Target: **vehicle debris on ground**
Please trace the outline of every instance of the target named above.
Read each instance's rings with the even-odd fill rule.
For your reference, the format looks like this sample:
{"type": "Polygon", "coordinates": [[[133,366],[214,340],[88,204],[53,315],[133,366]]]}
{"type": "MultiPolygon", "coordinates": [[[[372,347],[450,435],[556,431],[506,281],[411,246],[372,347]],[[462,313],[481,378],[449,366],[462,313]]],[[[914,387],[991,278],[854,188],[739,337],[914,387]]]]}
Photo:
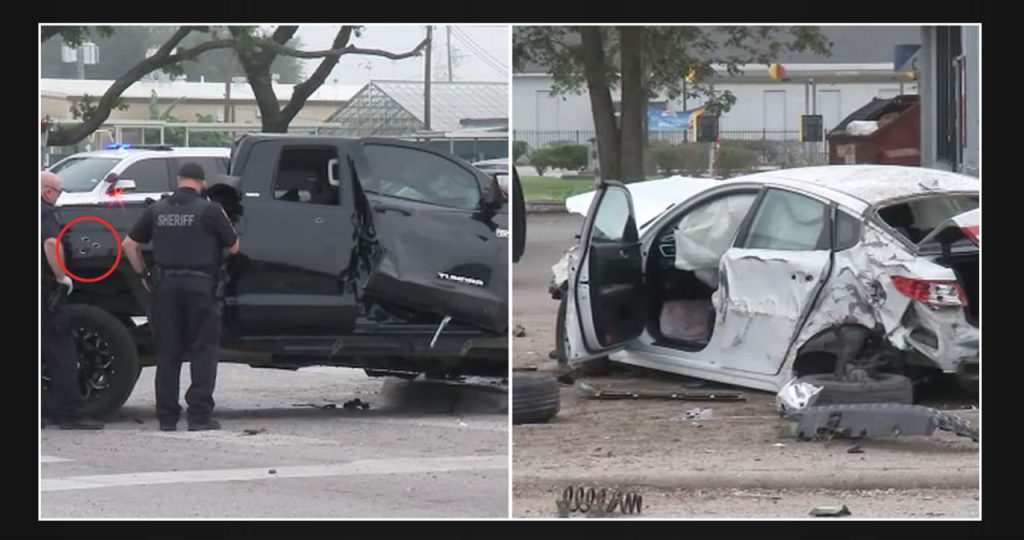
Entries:
{"type": "Polygon", "coordinates": [[[828,506],[816,507],[811,510],[810,515],[817,517],[839,517],[853,515],[845,504],[840,507],[836,506],[828,506]]]}
{"type": "Polygon", "coordinates": [[[740,391],[717,389],[696,389],[683,386],[670,389],[632,387],[624,388],[620,386],[610,385],[596,386],[585,381],[576,381],[576,387],[582,391],[588,397],[598,399],[669,399],[687,401],[744,401],[745,397],[740,391]]]}

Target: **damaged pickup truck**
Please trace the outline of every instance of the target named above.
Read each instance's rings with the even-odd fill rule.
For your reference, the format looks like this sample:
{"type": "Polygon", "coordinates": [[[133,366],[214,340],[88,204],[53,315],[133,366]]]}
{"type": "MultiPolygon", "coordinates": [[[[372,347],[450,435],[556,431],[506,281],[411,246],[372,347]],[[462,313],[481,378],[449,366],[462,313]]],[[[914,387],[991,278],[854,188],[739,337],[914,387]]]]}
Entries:
{"type": "MultiPolygon", "coordinates": [[[[240,137],[231,153],[230,175],[208,181],[207,196],[222,205],[240,235],[241,253],[227,259],[222,272],[223,292],[222,362],[246,363],[254,367],[293,369],[313,365],[357,367],[374,376],[450,378],[468,375],[507,377],[508,207],[497,180],[456,157],[424,146],[395,140],[257,134],[240,137]]],[[[89,218],[72,224],[64,237],[63,257],[72,273],[88,280],[110,273],[104,280],[76,283],[68,310],[80,353],[79,374],[89,414],[107,415],[119,409],[132,391],[142,366],[153,364],[151,332],[145,322],[151,299],[124,259],[117,262],[121,247],[108,227],[89,218]]],[[[126,201],[108,206],[67,205],[60,208],[62,223],[70,224],[80,217],[104,219],[123,237],[150,201],[126,201]]]]}
{"type": "Polygon", "coordinates": [[[976,393],[979,377],[979,329],[980,181],[973,177],[923,168],[859,165],[798,168],[753,174],[724,181],[678,177],[627,185],[605,181],[597,191],[568,198],[566,208],[586,215],[579,242],[553,269],[552,297],[561,301],[556,350],[560,362],[571,364],[608,360],[757,389],[776,391],[795,377],[807,377],[833,397],[825,402],[911,402],[913,381],[940,372],[953,376],[976,393]]]}

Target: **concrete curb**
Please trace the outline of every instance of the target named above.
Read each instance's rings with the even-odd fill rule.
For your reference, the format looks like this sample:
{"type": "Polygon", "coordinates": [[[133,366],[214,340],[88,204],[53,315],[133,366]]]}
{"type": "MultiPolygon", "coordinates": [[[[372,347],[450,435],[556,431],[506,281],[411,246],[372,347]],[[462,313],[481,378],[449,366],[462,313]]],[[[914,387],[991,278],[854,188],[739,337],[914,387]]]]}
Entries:
{"type": "Polygon", "coordinates": [[[567,213],[564,202],[544,201],[532,201],[525,204],[527,213],[567,213]]]}
{"type": "Polygon", "coordinates": [[[962,468],[945,470],[893,468],[887,469],[844,470],[833,473],[811,473],[801,470],[693,471],[660,472],[656,473],[632,472],[578,475],[536,474],[513,475],[514,488],[555,488],[562,489],[566,486],[641,487],[672,490],[683,489],[835,489],[840,490],[905,489],[962,489],[979,487],[979,468],[962,468]]]}

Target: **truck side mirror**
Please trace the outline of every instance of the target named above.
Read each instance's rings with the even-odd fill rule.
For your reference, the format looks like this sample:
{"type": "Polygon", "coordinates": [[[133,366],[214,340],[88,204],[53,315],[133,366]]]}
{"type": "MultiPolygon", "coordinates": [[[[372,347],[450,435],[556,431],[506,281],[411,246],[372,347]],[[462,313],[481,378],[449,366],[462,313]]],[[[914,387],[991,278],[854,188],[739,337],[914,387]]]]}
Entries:
{"type": "Polygon", "coordinates": [[[481,202],[481,208],[486,211],[498,211],[506,201],[506,197],[496,176],[489,176],[490,181],[482,193],[481,202]]]}

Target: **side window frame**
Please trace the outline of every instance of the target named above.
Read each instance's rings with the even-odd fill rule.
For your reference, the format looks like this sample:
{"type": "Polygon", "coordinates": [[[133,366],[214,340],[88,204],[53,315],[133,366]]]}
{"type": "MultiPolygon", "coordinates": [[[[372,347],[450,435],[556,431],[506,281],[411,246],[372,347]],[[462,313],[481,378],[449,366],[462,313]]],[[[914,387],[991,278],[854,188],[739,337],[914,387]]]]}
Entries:
{"type": "Polygon", "coordinates": [[[379,171],[375,169],[368,152],[368,147],[374,146],[424,153],[436,159],[442,160],[463,172],[473,180],[473,184],[476,189],[476,203],[474,207],[456,206],[428,200],[406,198],[395,195],[382,193],[377,190],[362,188],[369,193],[384,197],[462,211],[477,211],[483,200],[484,190],[481,182],[480,175],[489,176],[484,173],[477,171],[471,166],[464,166],[447,154],[435,151],[433,149],[416,146],[398,144],[388,141],[381,141],[374,140],[362,142],[361,151],[362,156],[357,165],[362,164],[369,174],[369,180],[374,184],[380,183],[379,171]]]}
{"type": "Polygon", "coordinates": [[[311,205],[329,208],[333,207],[342,208],[351,200],[351,188],[346,193],[346,187],[350,186],[351,175],[346,166],[347,150],[344,145],[335,143],[312,143],[297,141],[276,144],[275,153],[273,164],[269,177],[264,179],[263,188],[269,200],[275,203],[293,203],[311,205]],[[309,201],[292,201],[278,198],[275,193],[274,185],[275,177],[279,172],[284,153],[289,150],[302,149],[333,150],[338,163],[339,183],[337,187],[337,204],[325,204],[309,201]]]}
{"type": "Polygon", "coordinates": [[[750,239],[750,233],[755,219],[760,211],[766,197],[773,191],[783,194],[801,196],[813,200],[823,206],[824,226],[828,229],[825,234],[819,233],[819,240],[826,237],[828,245],[823,247],[817,244],[814,249],[785,250],[789,251],[815,251],[826,250],[831,251],[834,244],[835,229],[834,224],[834,207],[833,203],[810,194],[775,186],[765,186],[753,204],[737,234],[733,247],[747,249],[769,249],[767,248],[754,248],[746,246],[750,239]]]}
{"type": "Polygon", "coordinates": [[[859,243],[863,233],[863,228],[861,220],[854,215],[839,208],[838,205],[833,204],[832,207],[832,251],[843,251],[851,248],[855,246],[859,243]],[[839,228],[839,221],[841,216],[850,220],[854,225],[854,231],[852,241],[840,244],[840,240],[838,236],[839,228]]]}
{"type": "Polygon", "coordinates": [[[165,157],[157,157],[147,156],[134,160],[125,166],[122,172],[118,176],[135,181],[137,186],[134,193],[158,193],[171,192],[176,189],[175,181],[176,177],[176,171],[171,171],[171,160],[165,157]],[[139,185],[139,179],[125,174],[134,167],[145,162],[158,162],[163,165],[166,179],[165,188],[155,191],[139,185]]]}

